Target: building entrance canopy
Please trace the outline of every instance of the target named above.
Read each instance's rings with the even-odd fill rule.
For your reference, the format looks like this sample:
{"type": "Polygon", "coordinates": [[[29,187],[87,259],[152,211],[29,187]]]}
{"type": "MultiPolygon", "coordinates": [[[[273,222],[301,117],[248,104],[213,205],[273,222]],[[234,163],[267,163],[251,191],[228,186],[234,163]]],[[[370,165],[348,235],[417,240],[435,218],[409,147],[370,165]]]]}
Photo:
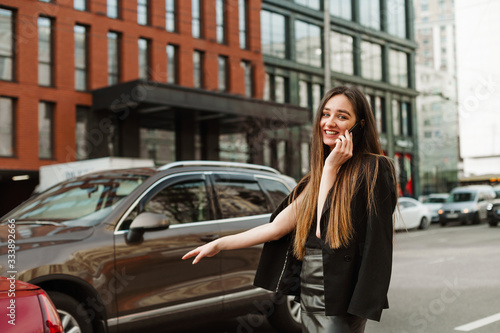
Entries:
{"type": "Polygon", "coordinates": [[[279,127],[303,125],[310,122],[310,110],[293,105],[272,102],[248,98],[242,96],[185,87],[143,80],[136,80],[92,91],[94,111],[107,111],[122,113],[136,112],[140,114],[143,122],[151,123],[149,127],[168,126],[173,123],[175,111],[186,110],[194,111],[197,117],[202,120],[207,119],[219,119],[223,133],[235,128],[234,122],[238,120],[244,121],[249,119],[258,120],[261,125],[275,127],[274,123],[280,123],[279,127]],[[227,128],[224,123],[233,124],[227,128]]]}

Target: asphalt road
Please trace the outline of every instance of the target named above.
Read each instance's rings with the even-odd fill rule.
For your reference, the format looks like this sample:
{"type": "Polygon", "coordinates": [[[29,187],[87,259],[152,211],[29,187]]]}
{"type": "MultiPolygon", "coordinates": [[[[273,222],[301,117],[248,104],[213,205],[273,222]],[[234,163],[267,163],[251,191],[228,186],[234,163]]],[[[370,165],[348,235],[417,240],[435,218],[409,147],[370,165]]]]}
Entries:
{"type": "MultiPolygon", "coordinates": [[[[389,294],[390,309],[383,312],[381,323],[371,322],[367,324],[366,333],[456,333],[461,332],[484,333],[500,333],[500,227],[492,228],[485,224],[472,226],[450,225],[444,228],[433,224],[428,230],[397,233],[395,241],[393,274],[389,294]]],[[[204,332],[225,333],[276,333],[263,317],[250,315],[204,327],[204,332]],[[251,326],[242,326],[243,322],[256,324],[251,326]]]]}

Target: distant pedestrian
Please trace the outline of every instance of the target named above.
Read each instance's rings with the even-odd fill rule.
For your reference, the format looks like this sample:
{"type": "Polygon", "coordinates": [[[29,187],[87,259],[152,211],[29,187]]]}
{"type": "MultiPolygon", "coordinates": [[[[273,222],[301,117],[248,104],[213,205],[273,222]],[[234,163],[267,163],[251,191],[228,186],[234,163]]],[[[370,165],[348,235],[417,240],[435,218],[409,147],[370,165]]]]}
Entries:
{"type": "Polygon", "coordinates": [[[204,257],[215,256],[219,251],[248,247],[265,242],[254,285],[284,294],[295,295],[300,302],[303,332],[346,333],[364,333],[367,319],[379,321],[383,309],[388,308],[387,294],[391,275],[393,243],[393,225],[392,216],[397,200],[395,172],[391,161],[383,155],[372,112],[364,94],[358,88],[341,86],[327,92],[318,108],[313,125],[310,171],[274,213],[271,218],[272,223],[262,225],[242,233],[224,237],[188,252],[182,259],[194,257],[194,264],[204,257]]]}

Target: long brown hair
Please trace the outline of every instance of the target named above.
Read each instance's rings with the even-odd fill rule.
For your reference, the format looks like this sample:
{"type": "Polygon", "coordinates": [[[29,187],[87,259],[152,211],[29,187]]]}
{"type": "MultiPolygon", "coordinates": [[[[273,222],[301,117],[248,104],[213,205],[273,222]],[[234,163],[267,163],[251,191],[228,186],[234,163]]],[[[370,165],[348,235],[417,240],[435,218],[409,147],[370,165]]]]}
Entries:
{"type": "MultiPolygon", "coordinates": [[[[297,212],[297,222],[294,241],[294,253],[297,258],[302,259],[305,252],[305,244],[317,210],[319,189],[325,160],[331,149],[323,143],[323,137],[320,122],[325,105],[333,96],[341,94],[347,97],[353,107],[357,122],[364,120],[363,129],[354,140],[353,156],[343,164],[338,173],[335,184],[332,189],[330,213],[326,236],[326,242],[333,249],[347,246],[354,235],[354,231],[351,221],[351,202],[354,195],[362,183],[366,184],[368,203],[367,211],[371,213],[375,208],[373,194],[379,167],[379,158],[376,158],[375,168],[362,167],[367,155],[373,155],[384,158],[372,111],[364,94],[356,87],[339,86],[332,89],[325,94],[316,112],[313,127],[311,150],[310,172],[300,181],[302,185],[307,182],[304,192],[304,199],[297,212]]],[[[290,201],[294,200],[298,195],[298,186],[290,197],[290,201]]]]}

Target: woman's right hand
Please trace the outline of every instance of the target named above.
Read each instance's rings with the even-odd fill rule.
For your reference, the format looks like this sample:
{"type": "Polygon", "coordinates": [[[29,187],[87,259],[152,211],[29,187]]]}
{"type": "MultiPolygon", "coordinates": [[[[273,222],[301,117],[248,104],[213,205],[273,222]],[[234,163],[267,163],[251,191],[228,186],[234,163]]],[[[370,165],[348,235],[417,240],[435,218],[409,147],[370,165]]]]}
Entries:
{"type": "Polygon", "coordinates": [[[196,256],[192,263],[193,264],[195,264],[199,262],[202,258],[207,257],[212,257],[219,253],[221,250],[218,245],[219,245],[218,239],[188,252],[181,258],[184,260],[196,256]]]}
{"type": "Polygon", "coordinates": [[[353,156],[353,146],[352,135],[346,130],[344,135],[341,135],[339,139],[337,139],[336,144],[334,148],[327,157],[325,161],[325,167],[330,167],[335,170],[337,170],[348,160],[353,156]]]}

